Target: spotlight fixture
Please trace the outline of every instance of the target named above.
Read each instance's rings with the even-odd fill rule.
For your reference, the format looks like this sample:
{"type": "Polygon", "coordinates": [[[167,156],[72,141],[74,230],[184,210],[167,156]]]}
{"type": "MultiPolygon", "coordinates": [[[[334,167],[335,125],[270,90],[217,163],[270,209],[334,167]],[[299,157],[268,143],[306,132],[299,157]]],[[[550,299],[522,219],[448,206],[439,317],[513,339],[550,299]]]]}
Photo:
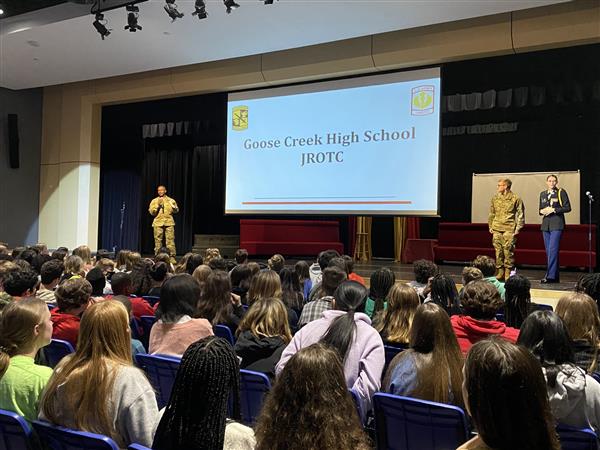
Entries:
{"type": "Polygon", "coordinates": [[[166,4],[164,5],[164,9],[171,19],[174,21],[178,18],[182,18],[184,15],[182,12],[178,11],[178,8],[175,2],[175,0],[166,0],[166,4]]]}
{"type": "Polygon", "coordinates": [[[241,6],[238,4],[233,0],[224,0],[224,6],[225,4],[227,14],[230,14],[234,8],[235,10],[241,6]]]}
{"type": "Polygon", "coordinates": [[[95,22],[94,20],[93,25],[96,30],[100,35],[103,41],[107,36],[111,35],[111,30],[107,28],[107,20],[105,20],[104,15],[101,13],[96,13],[95,18],[95,22]]]}
{"type": "Polygon", "coordinates": [[[264,0],[264,4],[267,5],[273,4],[273,0],[264,0]]]}
{"type": "Polygon", "coordinates": [[[204,0],[196,0],[195,3],[195,12],[192,13],[192,15],[197,15],[199,20],[200,19],[205,19],[208,15],[206,11],[206,5],[204,0]]]}
{"type": "Polygon", "coordinates": [[[127,16],[127,20],[128,24],[123,29],[128,30],[131,32],[135,32],[138,30],[142,30],[142,27],[138,24],[139,8],[133,4],[131,4],[126,6],[126,11],[128,12],[127,16]]]}
{"type": "Polygon", "coordinates": [[[4,11],[0,5],[0,16],[4,14],[4,11]]]}

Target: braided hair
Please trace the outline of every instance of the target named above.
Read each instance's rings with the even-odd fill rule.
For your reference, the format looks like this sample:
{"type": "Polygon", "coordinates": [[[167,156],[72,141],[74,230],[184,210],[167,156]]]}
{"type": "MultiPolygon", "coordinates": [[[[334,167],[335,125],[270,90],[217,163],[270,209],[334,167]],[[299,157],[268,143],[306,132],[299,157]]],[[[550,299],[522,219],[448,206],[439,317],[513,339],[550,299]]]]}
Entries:
{"type": "Polygon", "coordinates": [[[375,303],[373,315],[379,311],[384,309],[385,302],[389,292],[395,281],[395,275],[393,271],[385,266],[373,272],[370,277],[370,285],[369,296],[375,303]]]}
{"type": "Polygon", "coordinates": [[[232,347],[226,340],[210,335],[190,345],[183,355],[168,405],[158,426],[152,447],[155,450],[219,450],[223,450],[227,414],[230,396],[233,401],[233,418],[240,420],[239,391],[239,362],[232,347]]]}

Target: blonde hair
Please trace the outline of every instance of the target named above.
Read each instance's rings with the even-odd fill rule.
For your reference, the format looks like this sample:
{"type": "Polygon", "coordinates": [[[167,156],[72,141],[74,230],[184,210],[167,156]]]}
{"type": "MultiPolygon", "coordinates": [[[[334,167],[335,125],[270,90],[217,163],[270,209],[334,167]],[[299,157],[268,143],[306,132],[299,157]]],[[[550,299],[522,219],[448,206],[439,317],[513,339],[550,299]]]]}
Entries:
{"type": "Polygon", "coordinates": [[[192,274],[193,278],[197,280],[200,284],[202,288],[203,288],[209,275],[212,273],[212,269],[207,265],[203,264],[196,267],[196,268],[192,274]]]}
{"type": "Polygon", "coordinates": [[[90,248],[86,245],[82,245],[78,247],[77,247],[72,251],[72,255],[78,256],[82,259],[84,264],[91,264],[92,261],[91,252],[90,248]]]}
{"type": "Polygon", "coordinates": [[[34,328],[38,325],[43,325],[44,315],[48,313],[48,308],[45,302],[37,298],[25,298],[17,302],[11,302],[4,308],[0,320],[0,379],[4,375],[9,365],[11,357],[23,353],[31,351],[35,343],[36,339],[34,332],[34,328]]]}
{"type": "Polygon", "coordinates": [[[126,271],[131,271],[137,262],[139,262],[142,258],[140,253],[138,252],[129,252],[126,256],[126,271]]]}
{"type": "Polygon", "coordinates": [[[274,271],[279,272],[285,265],[285,261],[284,257],[280,254],[274,254],[267,262],[269,268],[274,271]]]}
{"type": "Polygon", "coordinates": [[[588,295],[584,293],[568,293],[559,299],[555,312],[563,321],[572,340],[586,340],[592,347],[594,352],[592,362],[587,369],[588,374],[596,370],[597,366],[600,326],[600,318],[596,302],[588,295]]]}
{"type": "Polygon", "coordinates": [[[287,343],[291,342],[292,336],[289,324],[287,311],[284,303],[279,298],[261,298],[253,303],[247,311],[239,325],[236,334],[238,335],[245,331],[250,331],[255,337],[279,337],[287,343]]]}
{"type": "Polygon", "coordinates": [[[110,259],[106,258],[101,258],[96,262],[95,267],[99,267],[105,274],[110,269],[114,270],[116,266],[115,262],[110,259]]]}
{"type": "Polygon", "coordinates": [[[208,265],[208,263],[212,260],[217,258],[221,258],[220,250],[217,248],[207,248],[205,252],[204,263],[204,264],[208,265]]]}
{"type": "Polygon", "coordinates": [[[410,331],[413,319],[417,309],[420,304],[419,296],[414,288],[402,283],[398,283],[393,285],[388,294],[387,299],[387,308],[379,313],[375,320],[374,328],[380,333],[385,333],[385,339],[388,341],[403,344],[408,344],[410,337],[410,331]]]}
{"type": "Polygon", "coordinates": [[[65,266],[64,273],[67,274],[85,276],[85,273],[83,271],[84,262],[82,258],[76,255],[71,255],[66,258],[64,265],[65,266]]]}
{"type": "Polygon", "coordinates": [[[280,277],[276,272],[269,270],[266,271],[262,271],[255,275],[251,280],[247,297],[250,304],[255,301],[264,298],[275,298],[282,299],[282,291],[280,277]]]}
{"type": "Polygon", "coordinates": [[[109,412],[109,401],[116,377],[118,371],[113,366],[132,366],[131,339],[128,312],[122,303],[114,301],[105,301],[90,306],[84,313],[81,320],[76,352],[62,361],[52,375],[40,401],[40,409],[49,421],[60,425],[60,419],[63,410],[73,411],[73,428],[106,435],[119,440],[119,434],[114,425],[114,419],[109,412]],[[59,394],[59,386],[62,392],[59,394]]]}

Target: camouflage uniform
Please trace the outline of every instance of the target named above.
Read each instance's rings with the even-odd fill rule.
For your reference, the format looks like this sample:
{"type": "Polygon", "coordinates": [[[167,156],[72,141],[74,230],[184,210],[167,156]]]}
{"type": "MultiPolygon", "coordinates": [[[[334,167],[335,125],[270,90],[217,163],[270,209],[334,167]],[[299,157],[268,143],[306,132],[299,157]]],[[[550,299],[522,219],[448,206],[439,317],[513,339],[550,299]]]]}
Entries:
{"type": "Polygon", "coordinates": [[[514,251],[516,240],[515,233],[519,231],[524,225],[524,206],[522,200],[515,194],[511,191],[507,191],[504,195],[498,193],[492,198],[491,203],[488,221],[489,228],[493,235],[493,244],[496,255],[496,267],[498,272],[497,279],[507,279],[514,266],[514,251]]]}
{"type": "Polygon", "coordinates": [[[163,236],[165,236],[166,246],[172,259],[175,257],[176,253],[174,229],[175,222],[172,215],[179,211],[176,201],[166,195],[162,197],[163,201],[163,207],[161,208],[159,203],[160,197],[156,197],[150,202],[149,211],[150,214],[155,217],[152,224],[154,233],[155,249],[155,254],[157,254],[163,245],[163,236]]]}

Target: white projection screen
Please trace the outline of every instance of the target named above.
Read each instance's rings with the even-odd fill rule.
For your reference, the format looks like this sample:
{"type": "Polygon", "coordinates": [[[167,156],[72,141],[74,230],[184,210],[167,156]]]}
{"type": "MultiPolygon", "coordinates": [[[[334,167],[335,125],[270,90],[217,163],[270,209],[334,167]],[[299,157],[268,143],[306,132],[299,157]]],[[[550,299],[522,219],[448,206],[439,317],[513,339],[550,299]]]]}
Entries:
{"type": "Polygon", "coordinates": [[[434,216],[438,214],[438,190],[440,123],[440,67],[434,68],[235,93],[228,95],[226,185],[225,214],[289,214],[340,215],[345,214],[434,216]]]}
{"type": "MultiPolygon", "coordinates": [[[[512,190],[523,199],[525,210],[525,224],[541,224],[542,218],[538,211],[540,192],[547,188],[545,181],[550,172],[529,172],[527,173],[513,173],[473,174],[472,181],[472,200],[471,219],[472,223],[487,223],[491,199],[497,189],[497,182],[499,178],[509,178],[512,182],[512,190]]],[[[572,211],[564,216],[567,224],[580,224],[580,171],[560,171],[554,173],[559,179],[558,186],[566,190],[570,200],[572,211]]]]}

